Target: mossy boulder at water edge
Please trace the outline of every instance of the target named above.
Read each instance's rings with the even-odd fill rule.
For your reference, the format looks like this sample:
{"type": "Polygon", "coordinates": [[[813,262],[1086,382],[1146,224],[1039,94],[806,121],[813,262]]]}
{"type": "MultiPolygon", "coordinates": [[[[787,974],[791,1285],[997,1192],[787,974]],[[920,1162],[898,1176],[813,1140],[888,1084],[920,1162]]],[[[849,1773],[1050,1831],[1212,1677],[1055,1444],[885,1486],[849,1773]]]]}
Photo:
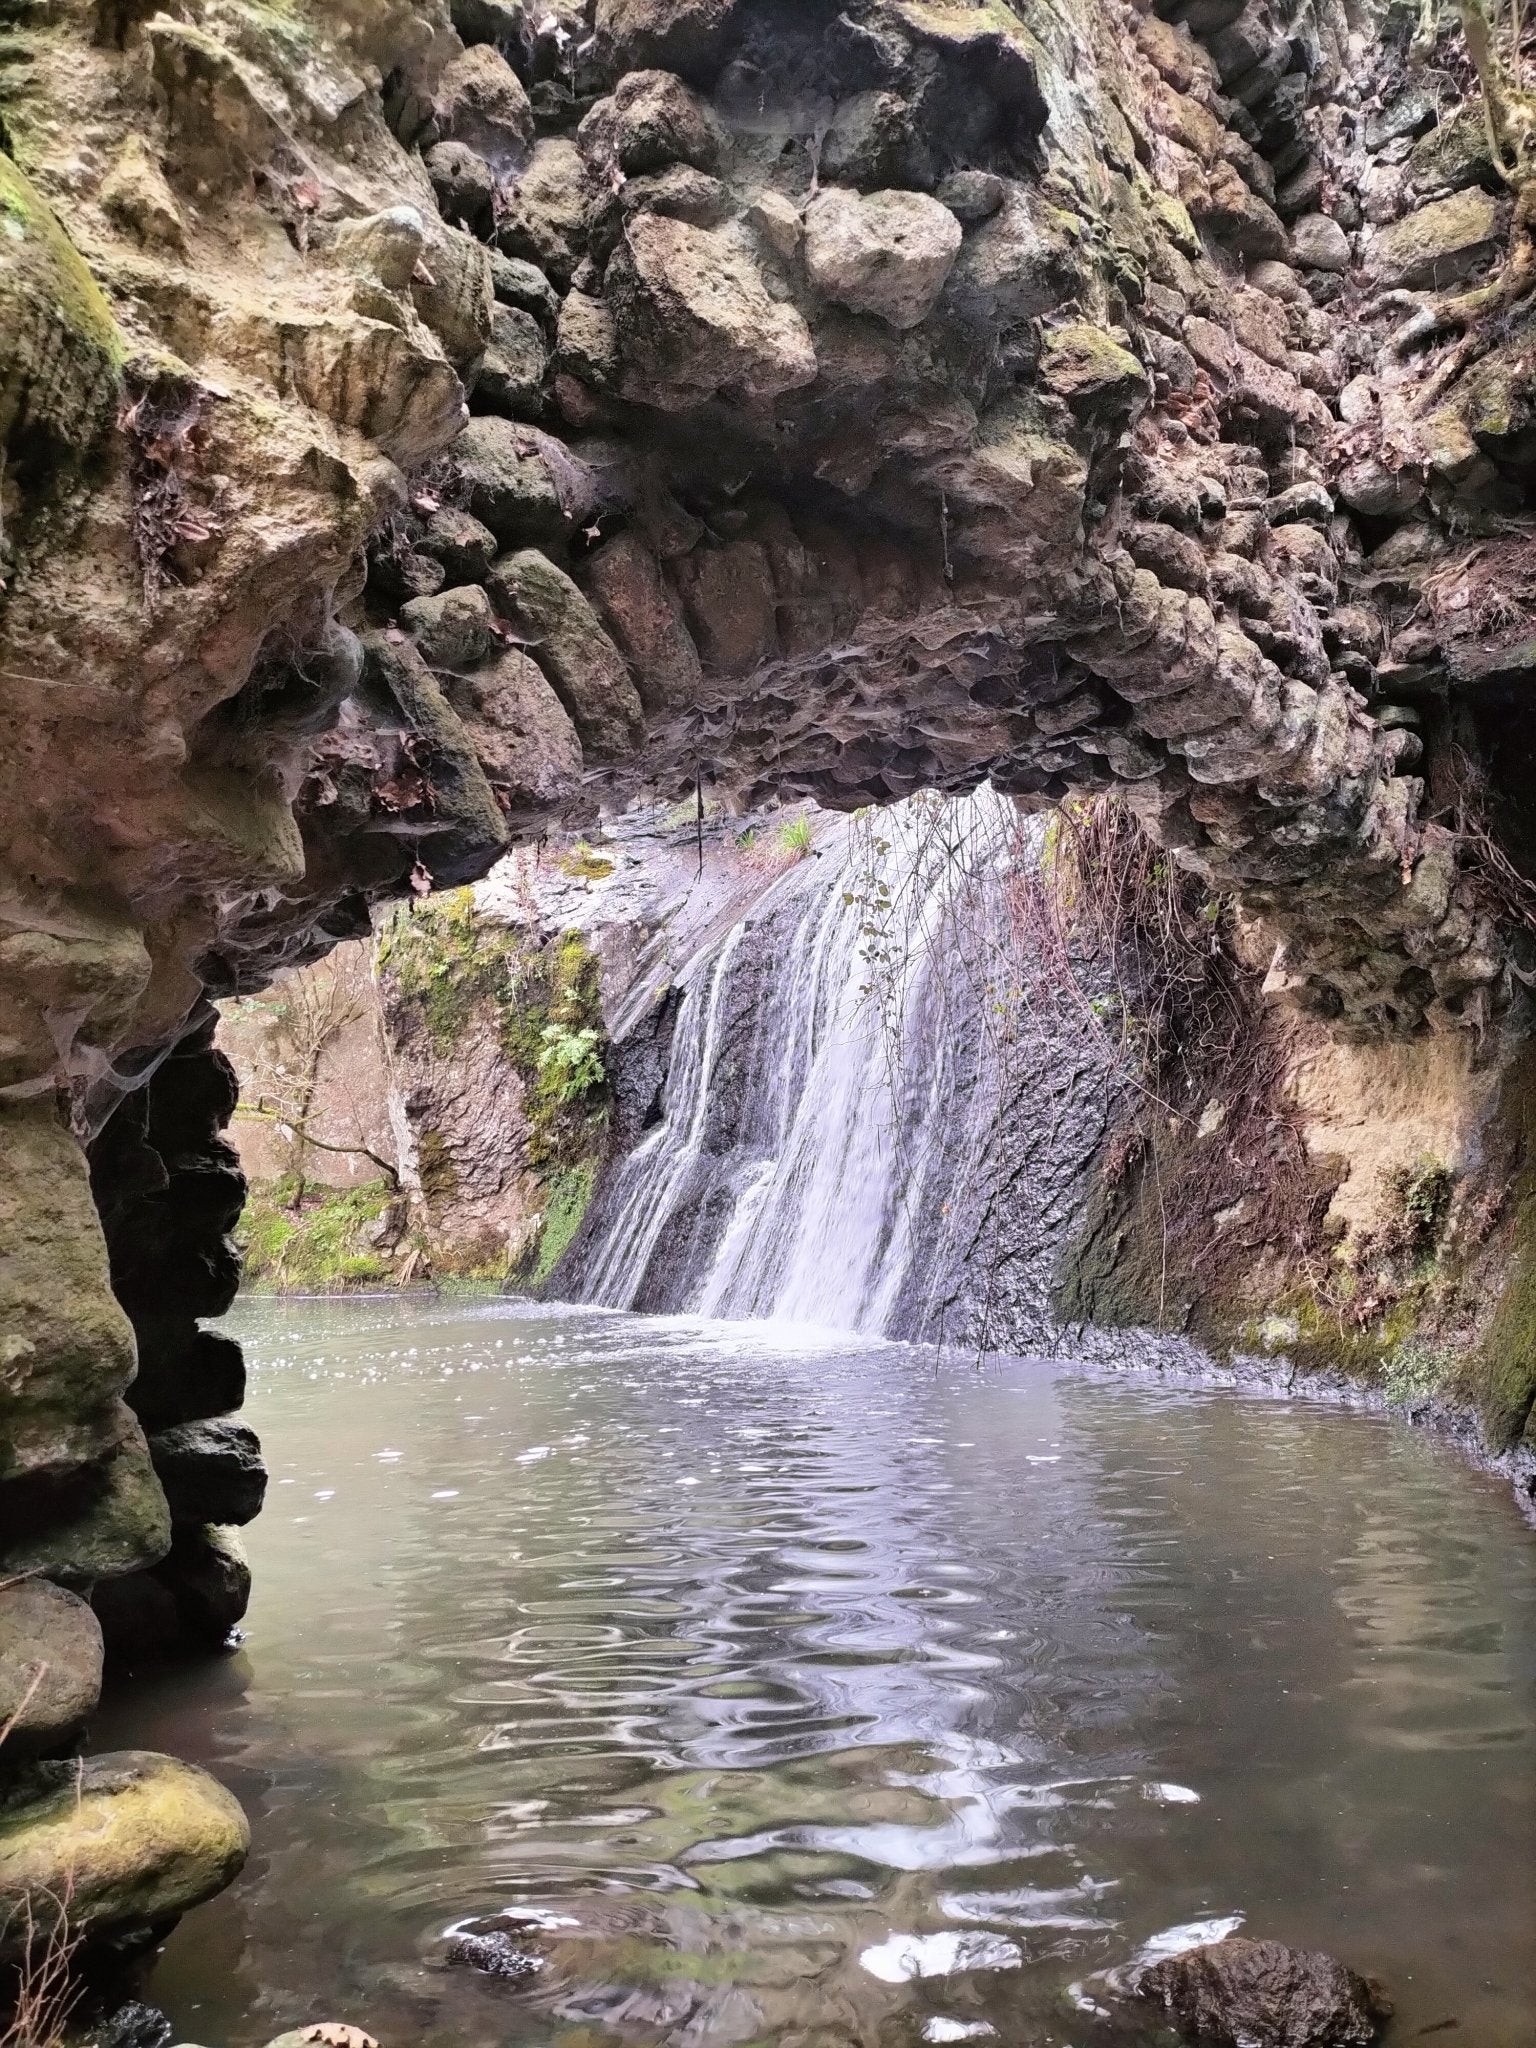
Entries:
{"type": "Polygon", "coordinates": [[[75,1761],[34,1766],[11,1783],[0,1806],[0,1960],[14,1959],[24,1950],[27,1914],[46,1929],[62,1906],[71,1930],[89,1940],[147,1935],[222,1889],[242,1867],[249,1849],[249,1826],[234,1797],[200,1768],[145,1752],[121,1752],[75,1761]]]}

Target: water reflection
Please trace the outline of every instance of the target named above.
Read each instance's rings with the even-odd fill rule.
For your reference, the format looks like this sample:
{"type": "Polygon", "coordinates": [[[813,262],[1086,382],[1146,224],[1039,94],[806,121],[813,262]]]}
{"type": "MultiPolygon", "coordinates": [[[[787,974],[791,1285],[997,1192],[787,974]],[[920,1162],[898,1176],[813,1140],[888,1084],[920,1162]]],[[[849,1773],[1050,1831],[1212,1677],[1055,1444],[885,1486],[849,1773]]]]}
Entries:
{"type": "Polygon", "coordinates": [[[1094,2021],[1095,1984],[1175,1926],[1217,1920],[1335,1949],[1392,1983],[1402,2034],[1451,2016],[1480,2048],[1524,2042],[1533,1984],[1532,1576],[1528,1541],[1505,1497],[1434,1445],[1375,1421],[1012,1363],[984,1369],[893,1346],[835,1350],[795,1333],[484,1305],[310,1304],[243,1310],[274,1486],[252,1542],[259,1586],[247,1649],[220,1667],[145,1680],[118,1700],[100,1739],[174,1748],[212,1763],[256,1816],[256,1854],[242,1884],[173,1937],[155,1985],[185,2038],[252,2044],[297,2021],[343,2011],[392,2042],[880,2042],[971,2038],[955,2026],[1034,2043],[1144,2038],[1140,2020],[1094,2021]],[[496,1912],[538,1916],[547,1968],[516,1987],[442,1966],[445,1933],[496,1912]]]}

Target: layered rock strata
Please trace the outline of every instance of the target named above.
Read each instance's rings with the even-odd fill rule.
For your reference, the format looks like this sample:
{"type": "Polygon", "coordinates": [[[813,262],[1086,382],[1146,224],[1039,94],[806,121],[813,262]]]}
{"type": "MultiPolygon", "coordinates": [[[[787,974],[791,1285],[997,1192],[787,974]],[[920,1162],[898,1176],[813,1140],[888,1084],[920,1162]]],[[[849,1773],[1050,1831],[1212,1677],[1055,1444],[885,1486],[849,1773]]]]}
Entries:
{"type": "Polygon", "coordinates": [[[517,0],[183,0],[12,0],[0,25],[0,677],[9,741],[0,770],[0,1281],[7,1347],[0,1420],[0,1565],[86,1586],[138,1574],[136,1607],[217,1636],[243,1598],[229,1527],[260,1503],[256,1447],[237,1423],[239,1359],[199,1324],[228,1304],[238,1173],[218,1134],[229,1083],[203,1040],[205,1005],[367,928],[372,903],[479,875],[510,837],[646,789],[858,805],[988,779],[1030,805],[1120,787],[1176,858],[1265,917],[1278,942],[1271,984],[1353,1035],[1484,1025],[1505,992],[1498,912],[1524,903],[1522,695],[1536,624],[1526,536],[1531,382],[1518,283],[1525,214],[1507,195],[1519,140],[1483,117],[1455,31],[1351,30],[1333,9],[1268,0],[1055,0],[564,0],[526,11],[517,0]],[[1493,841],[1455,833],[1465,754],[1487,772],[1493,841]],[[1490,276],[1491,324],[1446,291],[1490,276]]]}

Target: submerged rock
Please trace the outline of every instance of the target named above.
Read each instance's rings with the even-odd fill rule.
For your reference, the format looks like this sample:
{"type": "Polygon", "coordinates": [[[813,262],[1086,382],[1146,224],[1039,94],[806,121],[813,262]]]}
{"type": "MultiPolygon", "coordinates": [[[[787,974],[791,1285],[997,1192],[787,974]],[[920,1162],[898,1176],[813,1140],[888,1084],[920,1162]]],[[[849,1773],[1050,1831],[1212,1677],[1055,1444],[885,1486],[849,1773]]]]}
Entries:
{"type": "Polygon", "coordinates": [[[543,1959],[531,1950],[516,1943],[507,1932],[499,1931],[487,1934],[464,1933],[453,1938],[444,1950],[447,1963],[471,1967],[483,1973],[510,1980],[520,1979],[537,1973],[543,1966],[543,1959]]]}
{"type": "Polygon", "coordinates": [[[1207,2048],[1369,2048],[1392,2009],[1377,1987],[1325,1952],[1296,1950],[1278,1942],[1232,1937],[1164,1960],[1144,1970],[1137,1984],[1138,1996],[1159,2005],[1186,2038],[1207,2048]]]}
{"type": "Polygon", "coordinates": [[[0,1961],[19,1953],[22,1909],[41,1900],[67,1900],[70,1927],[88,1940],[123,1939],[148,1935],[223,1888],[243,1865],[249,1848],[249,1825],[233,1796],[201,1769],[172,1759],[140,1752],[118,1752],[89,1759],[36,1766],[13,1783],[0,1807],[0,1950],[0,1961]]]}
{"type": "Polygon", "coordinates": [[[94,2048],[165,2048],[173,2039],[173,2027],[166,2015],[156,2007],[137,2000],[127,2000],[91,2030],[94,2048]]]}

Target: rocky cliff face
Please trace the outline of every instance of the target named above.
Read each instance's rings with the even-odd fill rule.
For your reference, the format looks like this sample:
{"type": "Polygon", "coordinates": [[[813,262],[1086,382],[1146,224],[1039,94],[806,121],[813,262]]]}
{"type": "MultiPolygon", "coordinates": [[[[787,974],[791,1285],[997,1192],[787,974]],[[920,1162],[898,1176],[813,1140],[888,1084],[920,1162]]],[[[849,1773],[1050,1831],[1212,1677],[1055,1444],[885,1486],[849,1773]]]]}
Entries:
{"type": "Polygon", "coordinates": [[[10,0],[0,19],[0,672],[9,740],[0,769],[0,1284],[5,1304],[0,1567],[101,1581],[152,1570],[153,1598],[204,1629],[239,1612],[240,1572],[224,1530],[260,1504],[234,1349],[199,1327],[232,1297],[240,1171],[222,1135],[232,1096],[206,1006],[365,928],[370,903],[481,874],[510,836],[648,787],[857,804],[987,779],[1031,804],[1119,784],[1176,858],[1262,916],[1278,943],[1271,984],[1356,1035],[1483,1025],[1502,1000],[1508,928],[1527,907],[1522,685],[1530,660],[1527,132],[1508,70],[1474,38],[1490,119],[1454,27],[1350,29],[1331,8],[1264,0],[1183,0],[1164,14],[1118,0],[565,0],[527,11],[515,0],[10,0]]]}

